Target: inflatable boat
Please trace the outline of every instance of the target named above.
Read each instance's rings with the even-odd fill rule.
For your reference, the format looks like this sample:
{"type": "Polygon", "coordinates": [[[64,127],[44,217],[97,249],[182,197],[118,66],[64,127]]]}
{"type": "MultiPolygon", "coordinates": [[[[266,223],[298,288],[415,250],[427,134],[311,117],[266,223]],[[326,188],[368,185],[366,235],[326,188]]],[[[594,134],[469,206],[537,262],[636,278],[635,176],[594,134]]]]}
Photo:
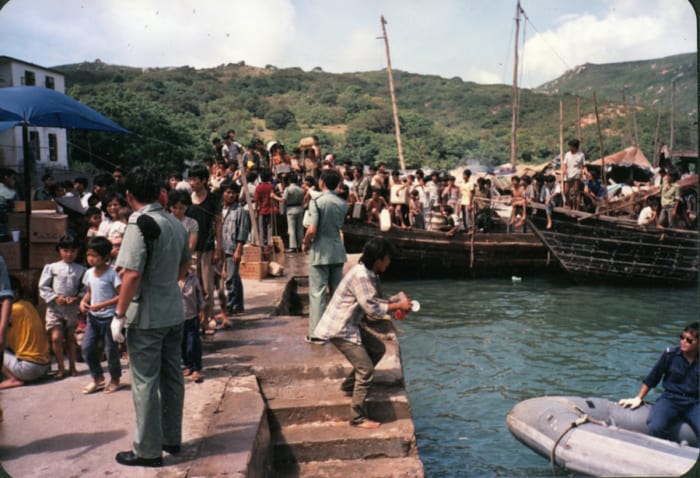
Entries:
{"type": "Polygon", "coordinates": [[[670,434],[675,441],[660,439],[647,435],[646,419],[651,406],[646,404],[635,410],[627,409],[608,399],[556,396],[527,399],[517,404],[507,415],[507,425],[510,431],[518,440],[539,454],[549,459],[553,467],[557,465],[569,471],[595,476],[679,476],[689,471],[697,461],[700,453],[696,436],[687,424],[677,424],[670,434]]]}

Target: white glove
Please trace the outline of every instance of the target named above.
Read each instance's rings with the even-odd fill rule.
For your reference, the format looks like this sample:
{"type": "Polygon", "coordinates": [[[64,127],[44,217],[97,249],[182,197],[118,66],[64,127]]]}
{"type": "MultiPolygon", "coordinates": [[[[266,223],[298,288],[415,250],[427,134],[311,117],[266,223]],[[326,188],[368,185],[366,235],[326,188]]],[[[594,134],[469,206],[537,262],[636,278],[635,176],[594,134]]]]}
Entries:
{"type": "Polygon", "coordinates": [[[125,317],[119,318],[115,315],[112,320],[110,326],[113,340],[118,343],[123,343],[125,340],[124,332],[124,327],[125,317]]]}
{"type": "Polygon", "coordinates": [[[629,408],[633,410],[641,406],[642,404],[642,399],[637,396],[637,397],[627,399],[623,399],[618,402],[618,404],[625,408],[629,408]]]}

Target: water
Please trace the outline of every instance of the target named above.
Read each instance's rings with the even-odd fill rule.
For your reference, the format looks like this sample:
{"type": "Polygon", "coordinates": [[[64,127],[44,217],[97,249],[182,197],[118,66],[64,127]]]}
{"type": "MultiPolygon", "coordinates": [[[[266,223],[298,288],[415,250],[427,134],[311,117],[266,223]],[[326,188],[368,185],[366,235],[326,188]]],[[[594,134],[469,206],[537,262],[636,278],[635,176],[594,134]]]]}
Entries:
{"type": "MultiPolygon", "coordinates": [[[[687,323],[698,319],[698,297],[696,289],[664,290],[574,286],[562,279],[524,278],[519,284],[510,280],[385,282],[384,289],[388,294],[403,290],[421,303],[421,311],[409,314],[404,322],[398,323],[406,383],[414,415],[419,452],[428,477],[488,477],[553,476],[549,462],[516,440],[506,428],[505,416],[520,400],[543,395],[567,395],[598,396],[616,400],[635,396],[642,380],[666,346],[677,345],[677,337],[687,323]]],[[[660,392],[658,388],[647,396],[653,401],[660,392]]]]}

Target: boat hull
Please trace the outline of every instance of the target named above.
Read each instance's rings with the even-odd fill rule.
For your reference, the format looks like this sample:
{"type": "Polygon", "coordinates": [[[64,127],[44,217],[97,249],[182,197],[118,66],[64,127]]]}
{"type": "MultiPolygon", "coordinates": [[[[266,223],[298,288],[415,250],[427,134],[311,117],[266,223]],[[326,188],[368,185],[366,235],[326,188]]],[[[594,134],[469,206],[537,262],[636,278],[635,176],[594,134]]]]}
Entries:
{"type": "MultiPolygon", "coordinates": [[[[549,459],[554,458],[554,463],[567,470],[594,476],[680,476],[692,468],[698,459],[700,449],[693,446],[656,438],[646,435],[646,418],[651,406],[645,405],[636,410],[624,409],[615,402],[600,398],[560,397],[534,397],[519,403],[507,414],[507,425],[512,434],[521,442],[539,454],[549,459]],[[587,421],[575,427],[570,425],[584,415],[605,424],[603,425],[587,421]]],[[[697,440],[691,429],[685,424],[675,428],[674,435],[696,445],[697,440]]]]}
{"type": "Polygon", "coordinates": [[[527,276],[561,270],[540,240],[533,233],[476,233],[473,244],[469,236],[463,234],[450,239],[444,233],[421,230],[405,230],[393,228],[383,233],[376,227],[364,224],[349,222],[342,228],[346,250],[351,253],[360,253],[365,243],[373,237],[380,235],[390,241],[397,251],[392,259],[392,263],[386,275],[395,278],[487,277],[527,276]]]}
{"type": "Polygon", "coordinates": [[[660,230],[653,227],[640,227],[633,221],[602,216],[596,217],[567,209],[555,208],[552,217],[552,229],[546,229],[546,216],[542,208],[536,214],[528,216],[528,223],[534,232],[549,249],[572,279],[579,284],[597,284],[602,283],[619,285],[665,287],[694,286],[698,283],[698,231],[671,229],[660,230]]]}

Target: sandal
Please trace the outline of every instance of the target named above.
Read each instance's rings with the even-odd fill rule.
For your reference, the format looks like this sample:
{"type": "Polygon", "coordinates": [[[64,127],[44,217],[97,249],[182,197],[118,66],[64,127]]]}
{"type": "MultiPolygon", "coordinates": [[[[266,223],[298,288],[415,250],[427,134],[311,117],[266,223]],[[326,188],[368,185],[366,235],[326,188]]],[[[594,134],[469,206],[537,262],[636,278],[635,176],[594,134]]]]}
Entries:
{"type": "Polygon", "coordinates": [[[183,371],[183,376],[185,377],[190,376],[192,372],[191,371],[189,368],[184,368],[183,371]]]}
{"type": "Polygon", "coordinates": [[[119,383],[111,382],[104,388],[103,393],[112,393],[118,390],[122,387],[119,383]]]}
{"type": "Polygon", "coordinates": [[[363,418],[356,421],[350,421],[350,425],[354,427],[366,429],[375,429],[380,427],[381,423],[372,420],[368,418],[363,418]]]}
{"type": "Polygon", "coordinates": [[[193,371],[191,375],[192,380],[196,383],[200,383],[204,380],[203,379],[199,371],[193,371]]]}
{"type": "Polygon", "coordinates": [[[83,388],[82,393],[85,394],[91,394],[95,392],[101,388],[104,387],[104,382],[95,382],[93,381],[83,388]]]}

